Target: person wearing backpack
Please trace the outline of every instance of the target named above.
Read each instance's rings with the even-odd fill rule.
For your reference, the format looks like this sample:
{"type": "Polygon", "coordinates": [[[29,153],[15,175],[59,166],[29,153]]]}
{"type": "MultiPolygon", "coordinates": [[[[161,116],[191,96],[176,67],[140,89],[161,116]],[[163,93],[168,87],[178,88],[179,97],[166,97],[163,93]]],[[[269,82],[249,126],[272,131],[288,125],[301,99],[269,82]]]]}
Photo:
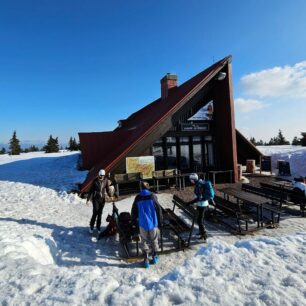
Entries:
{"type": "Polygon", "coordinates": [[[205,242],[207,239],[207,232],[204,225],[204,219],[205,211],[208,209],[209,205],[209,200],[213,200],[214,195],[214,191],[210,182],[209,180],[205,181],[204,178],[199,178],[197,174],[196,173],[192,173],[189,177],[191,183],[195,185],[194,190],[195,199],[191,201],[188,203],[189,205],[196,204],[197,208],[198,215],[197,218],[197,223],[199,228],[199,232],[197,234],[199,239],[203,239],[205,242]]]}
{"type": "Polygon", "coordinates": [[[150,264],[156,264],[158,260],[157,252],[159,247],[158,242],[159,233],[159,229],[162,225],[162,210],[157,198],[153,193],[149,191],[149,184],[146,182],[141,182],[141,191],[136,197],[132,206],[131,216],[132,218],[132,222],[134,225],[138,225],[142,243],[142,248],[144,255],[144,267],[148,268],[150,264]],[[149,260],[149,253],[151,251],[152,258],[153,259],[149,260]]]}

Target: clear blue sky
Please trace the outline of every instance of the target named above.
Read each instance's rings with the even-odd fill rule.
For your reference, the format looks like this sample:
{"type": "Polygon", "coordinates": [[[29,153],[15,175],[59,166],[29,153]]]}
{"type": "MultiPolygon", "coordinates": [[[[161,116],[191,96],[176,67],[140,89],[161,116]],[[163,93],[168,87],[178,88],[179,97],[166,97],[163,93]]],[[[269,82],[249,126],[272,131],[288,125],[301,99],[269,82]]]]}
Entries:
{"type": "MultiPolygon", "coordinates": [[[[230,54],[233,56],[233,73],[234,95],[239,102],[236,111],[236,125],[246,134],[265,139],[275,136],[280,127],[288,138],[306,129],[305,91],[302,85],[306,83],[305,70],[302,63],[302,73],[295,65],[306,60],[306,1],[302,0],[196,1],[162,1],[42,0],[32,1],[0,1],[0,143],[7,143],[16,129],[20,141],[45,142],[50,134],[58,136],[61,143],[67,142],[70,136],[76,137],[79,131],[85,132],[109,130],[115,128],[117,122],[160,96],[160,79],[168,72],[177,73],[180,84],[218,60],[230,54]],[[256,73],[253,77],[259,85],[265,72],[275,74],[275,67],[280,67],[279,74],[286,70],[285,66],[289,66],[289,77],[296,73],[296,78],[290,79],[291,87],[298,83],[301,88],[296,99],[292,88],[292,95],[280,98],[260,88],[255,92],[249,79],[241,80],[244,76],[256,73]],[[293,130],[290,121],[294,119],[300,126],[293,130]]],[[[277,75],[274,85],[281,84],[277,75]]],[[[275,92],[282,92],[276,85],[275,92]]]]}

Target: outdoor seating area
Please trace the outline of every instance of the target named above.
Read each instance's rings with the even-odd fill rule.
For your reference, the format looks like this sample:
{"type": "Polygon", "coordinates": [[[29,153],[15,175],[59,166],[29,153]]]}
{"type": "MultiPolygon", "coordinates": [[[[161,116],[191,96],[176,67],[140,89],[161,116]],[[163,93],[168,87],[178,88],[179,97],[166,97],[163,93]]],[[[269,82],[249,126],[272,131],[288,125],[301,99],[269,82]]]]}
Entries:
{"type": "Polygon", "coordinates": [[[182,186],[183,186],[182,177],[179,170],[175,169],[166,169],[168,170],[163,170],[153,171],[152,174],[153,184],[156,191],[157,192],[159,192],[161,185],[164,184],[164,186],[168,188],[172,186],[181,190],[182,186]]]}
{"type": "Polygon", "coordinates": [[[216,199],[216,210],[221,209],[224,213],[224,207],[230,206],[235,213],[236,218],[236,222],[238,225],[238,231],[241,235],[243,232],[240,225],[240,220],[244,221],[246,225],[245,232],[257,230],[266,226],[273,227],[277,226],[279,224],[280,220],[282,202],[279,202],[278,205],[274,205],[273,200],[268,198],[263,195],[249,193],[242,189],[241,190],[229,187],[219,189],[218,191],[223,194],[223,202],[220,202],[220,199],[216,199]],[[248,226],[251,224],[255,226],[252,227],[248,226]]]}
{"type": "MultiPolygon", "coordinates": [[[[160,253],[169,253],[186,249],[192,244],[204,243],[203,241],[197,240],[193,234],[195,221],[197,216],[196,210],[191,206],[187,206],[185,202],[177,196],[173,195],[173,209],[162,207],[163,219],[163,227],[161,228],[159,241],[160,247],[160,253]],[[188,222],[184,221],[180,216],[176,214],[175,210],[180,210],[188,220],[188,222]]],[[[124,212],[119,214],[117,207],[113,203],[113,214],[118,230],[120,243],[123,250],[124,257],[128,260],[133,260],[139,256],[139,233],[132,226],[129,212],[124,212]]]]}
{"type": "Polygon", "coordinates": [[[185,176],[189,177],[189,174],[181,174],[179,170],[175,169],[167,169],[165,170],[152,171],[152,177],[144,179],[141,172],[133,173],[115,174],[113,178],[114,184],[116,187],[116,192],[119,197],[122,193],[138,192],[141,181],[145,180],[150,182],[150,184],[153,190],[158,193],[162,187],[168,189],[173,187],[179,190],[185,188],[185,176]]]}
{"type": "Polygon", "coordinates": [[[133,186],[130,185],[134,185],[134,188],[131,190],[135,189],[135,185],[139,190],[141,179],[142,181],[142,173],[140,172],[138,172],[136,173],[115,174],[114,177],[114,183],[116,187],[116,191],[118,196],[120,196],[120,186],[124,185],[125,189],[129,189],[130,189],[130,191],[133,186]]]}

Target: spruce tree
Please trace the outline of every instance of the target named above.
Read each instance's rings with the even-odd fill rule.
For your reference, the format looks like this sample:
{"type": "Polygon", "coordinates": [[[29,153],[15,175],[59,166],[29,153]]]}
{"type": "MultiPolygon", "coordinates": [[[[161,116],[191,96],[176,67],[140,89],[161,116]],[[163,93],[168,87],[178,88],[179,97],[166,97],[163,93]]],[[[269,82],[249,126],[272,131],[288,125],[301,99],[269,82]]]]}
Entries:
{"type": "Polygon", "coordinates": [[[301,145],[301,140],[297,137],[295,136],[292,141],[292,145],[301,145]]]}
{"type": "Polygon", "coordinates": [[[6,153],[6,150],[3,146],[1,150],[0,149],[0,154],[2,154],[2,155],[6,153]]]}
{"type": "Polygon", "coordinates": [[[38,152],[39,150],[39,148],[34,145],[32,145],[28,148],[28,152],[38,152]]]}
{"type": "Polygon", "coordinates": [[[20,142],[16,135],[16,131],[14,131],[12,138],[11,137],[9,147],[10,150],[10,154],[13,155],[19,155],[21,152],[20,142]]]}
{"type": "Polygon", "coordinates": [[[59,152],[58,137],[54,138],[53,138],[51,134],[47,142],[47,143],[44,147],[45,153],[54,153],[59,152]]]}
{"type": "Polygon", "coordinates": [[[263,146],[264,144],[263,140],[260,139],[257,143],[258,146],[263,146]]]}
{"type": "Polygon", "coordinates": [[[77,151],[78,149],[78,145],[75,138],[70,137],[68,144],[68,148],[67,149],[71,151],[77,151]]]}
{"type": "Polygon", "coordinates": [[[281,130],[280,129],[277,137],[278,143],[276,144],[281,145],[288,145],[290,144],[289,141],[287,141],[283,135],[281,130]]]}
{"type": "Polygon", "coordinates": [[[253,137],[251,137],[250,140],[251,143],[256,146],[256,139],[253,137]]]}

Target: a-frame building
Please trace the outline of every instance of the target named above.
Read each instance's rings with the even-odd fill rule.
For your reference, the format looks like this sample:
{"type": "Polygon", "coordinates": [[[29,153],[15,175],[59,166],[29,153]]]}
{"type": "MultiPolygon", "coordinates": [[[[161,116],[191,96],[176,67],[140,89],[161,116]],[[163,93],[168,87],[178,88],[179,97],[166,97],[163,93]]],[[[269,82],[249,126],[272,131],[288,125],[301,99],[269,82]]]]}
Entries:
{"type": "Polygon", "coordinates": [[[90,170],[88,177],[82,185],[81,189],[82,193],[87,190],[101,167],[114,174],[119,173],[125,173],[126,157],[144,156],[151,155],[155,156],[155,170],[178,168],[182,173],[197,172],[205,172],[209,170],[233,170],[233,182],[237,181],[237,157],[241,163],[247,158],[259,159],[260,152],[245,139],[241,134],[236,132],[235,125],[234,106],[232,88],[232,73],[231,56],[228,56],[179,86],[178,87],[176,75],[168,74],[161,80],[161,97],[133,114],[124,120],[120,120],[116,129],[109,132],[85,133],[79,133],[84,168],[90,170]],[[237,155],[237,145],[236,136],[241,148],[241,153],[237,155]],[[246,151],[249,156],[244,156],[246,151]]]}

